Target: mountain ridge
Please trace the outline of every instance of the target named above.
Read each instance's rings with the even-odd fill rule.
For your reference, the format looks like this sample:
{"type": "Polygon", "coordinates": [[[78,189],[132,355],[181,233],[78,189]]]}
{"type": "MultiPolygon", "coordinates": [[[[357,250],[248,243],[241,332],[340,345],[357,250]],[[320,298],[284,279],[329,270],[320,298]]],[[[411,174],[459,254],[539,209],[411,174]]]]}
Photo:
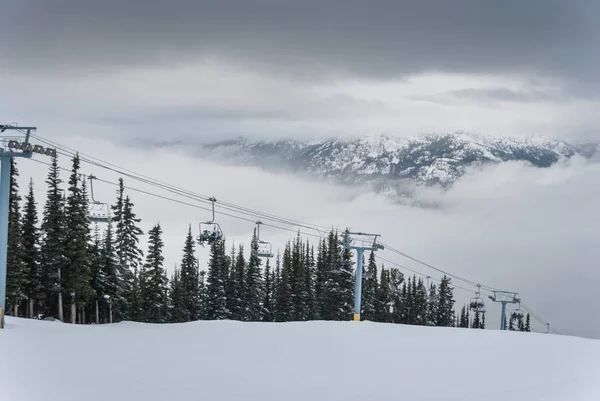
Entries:
{"type": "Polygon", "coordinates": [[[243,137],[202,145],[204,156],[218,152],[226,161],[237,164],[257,166],[271,171],[278,170],[295,173],[304,173],[323,178],[332,178],[339,182],[349,184],[369,184],[376,192],[387,192],[404,196],[411,192],[410,186],[421,185],[438,185],[447,189],[463,175],[468,168],[489,164],[513,161],[522,161],[539,168],[548,168],[560,160],[578,155],[589,159],[600,154],[600,143],[589,142],[573,144],[539,135],[527,137],[494,137],[461,132],[448,134],[433,134],[408,137],[396,137],[385,135],[369,135],[355,139],[342,139],[336,138],[306,141],[289,139],[255,141],[243,137]]]}

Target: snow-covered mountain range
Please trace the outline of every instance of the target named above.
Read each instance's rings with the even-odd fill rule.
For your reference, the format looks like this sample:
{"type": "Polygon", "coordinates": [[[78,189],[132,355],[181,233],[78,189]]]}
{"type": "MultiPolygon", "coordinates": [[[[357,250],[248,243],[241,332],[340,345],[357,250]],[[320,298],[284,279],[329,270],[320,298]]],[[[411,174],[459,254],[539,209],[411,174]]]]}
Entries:
{"type": "Polygon", "coordinates": [[[310,141],[288,139],[271,141],[258,141],[242,138],[203,145],[203,153],[217,155],[222,160],[233,163],[259,166],[267,170],[282,170],[334,179],[339,182],[368,184],[378,191],[400,194],[409,194],[411,185],[440,185],[445,188],[450,186],[464,174],[467,168],[488,163],[500,163],[510,161],[523,161],[540,168],[548,167],[560,160],[577,154],[588,158],[597,157],[600,152],[599,143],[587,143],[573,144],[540,136],[523,137],[501,137],[483,136],[465,133],[442,134],[412,137],[368,136],[353,140],[334,139],[310,141]]]}

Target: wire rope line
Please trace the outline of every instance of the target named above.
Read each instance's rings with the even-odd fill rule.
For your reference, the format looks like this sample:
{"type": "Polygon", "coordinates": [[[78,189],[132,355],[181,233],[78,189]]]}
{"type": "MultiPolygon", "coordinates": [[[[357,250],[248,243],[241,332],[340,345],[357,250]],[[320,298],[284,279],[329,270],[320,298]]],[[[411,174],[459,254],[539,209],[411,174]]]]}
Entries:
{"type": "MultiPolygon", "coordinates": [[[[78,153],[81,160],[85,162],[120,174],[145,183],[151,185],[153,185],[173,193],[206,202],[210,202],[210,197],[157,180],[150,177],[116,165],[97,158],[60,144],[37,135],[31,135],[44,143],[54,146],[63,151],[65,156],[73,156],[78,153]]],[[[262,212],[246,207],[223,201],[218,201],[216,206],[229,210],[239,210],[258,217],[284,224],[296,226],[317,231],[322,235],[322,231],[331,229],[331,227],[314,224],[308,224],[297,220],[284,218],[271,214],[262,212]]]]}
{"type": "Polygon", "coordinates": [[[451,273],[427,263],[407,254],[388,245],[384,243],[381,243],[385,249],[414,261],[422,265],[427,267],[463,282],[476,287],[480,286],[480,287],[489,291],[503,291],[494,287],[483,285],[479,283],[459,276],[451,273]]]}
{"type": "MultiPolygon", "coordinates": [[[[187,202],[136,188],[124,185],[123,187],[126,189],[164,200],[170,201],[187,206],[202,210],[211,211],[212,209],[210,208],[187,202]]],[[[267,223],[261,223],[265,226],[285,231],[297,233],[308,236],[319,238],[321,237],[313,233],[309,233],[296,230],[267,223]]],[[[255,220],[228,213],[220,212],[222,215],[255,224],[255,220]]],[[[96,177],[95,178],[96,180],[110,185],[117,186],[120,184],[96,177]]],[[[32,158],[32,161],[49,166],[53,164],[32,158]]],[[[71,171],[67,168],[58,166],[60,170],[71,171]]],[[[86,178],[86,175],[82,174],[80,175],[86,178]]]]}
{"type": "MultiPolygon", "coordinates": [[[[429,276],[421,272],[415,270],[403,265],[386,259],[381,257],[376,257],[380,260],[402,269],[409,271],[413,273],[421,276],[425,278],[430,278],[435,281],[440,281],[440,279],[436,279],[429,276]]],[[[455,287],[470,293],[473,293],[473,290],[452,283],[450,286],[455,287]]]]}

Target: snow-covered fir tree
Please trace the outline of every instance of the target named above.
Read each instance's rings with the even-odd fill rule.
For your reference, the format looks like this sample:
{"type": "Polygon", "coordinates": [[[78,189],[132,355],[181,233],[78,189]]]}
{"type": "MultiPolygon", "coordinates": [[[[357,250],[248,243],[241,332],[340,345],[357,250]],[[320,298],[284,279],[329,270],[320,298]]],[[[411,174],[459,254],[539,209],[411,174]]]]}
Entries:
{"type": "Polygon", "coordinates": [[[70,304],[72,305],[70,317],[73,323],[76,319],[76,313],[84,309],[93,296],[93,291],[91,287],[91,262],[89,252],[89,246],[91,242],[90,224],[87,216],[88,210],[88,203],[85,188],[85,182],[80,180],[80,160],[77,154],[72,158],[72,166],[66,202],[65,217],[65,247],[66,265],[64,275],[66,291],[70,294],[70,304]]]}
{"type": "Polygon", "coordinates": [[[22,221],[22,236],[23,252],[22,256],[26,278],[25,292],[28,302],[28,316],[32,317],[41,312],[41,308],[45,297],[42,267],[40,263],[40,231],[38,225],[38,217],[37,206],[34,194],[34,187],[33,180],[30,179],[28,195],[26,196],[22,221]]]}
{"type": "Polygon", "coordinates": [[[163,252],[164,244],[162,238],[162,229],[160,224],[156,224],[152,229],[148,231],[148,250],[140,278],[140,284],[143,315],[143,320],[147,322],[158,323],[163,323],[167,321],[168,315],[168,281],[166,273],[163,267],[164,259],[163,252]]]}
{"type": "Polygon", "coordinates": [[[16,316],[20,314],[19,308],[26,298],[27,277],[25,264],[23,259],[24,251],[22,238],[21,211],[19,188],[17,180],[18,172],[14,159],[11,159],[11,173],[10,178],[8,235],[6,275],[6,305],[8,312],[16,316]]]}
{"type": "Polygon", "coordinates": [[[64,291],[64,281],[61,273],[66,263],[65,250],[65,224],[64,205],[65,199],[60,187],[63,182],[59,174],[58,160],[55,155],[52,159],[46,182],[48,186],[44,208],[41,228],[42,234],[42,241],[40,251],[40,264],[42,268],[42,283],[44,287],[45,298],[42,302],[41,312],[47,316],[52,316],[64,321],[64,305],[63,301],[64,291]]]}

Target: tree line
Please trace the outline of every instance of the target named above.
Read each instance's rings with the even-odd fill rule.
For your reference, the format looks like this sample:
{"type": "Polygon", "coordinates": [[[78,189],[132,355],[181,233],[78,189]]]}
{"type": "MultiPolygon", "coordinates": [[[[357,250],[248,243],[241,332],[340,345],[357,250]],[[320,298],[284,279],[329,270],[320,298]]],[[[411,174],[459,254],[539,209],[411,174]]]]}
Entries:
{"type": "MultiPolygon", "coordinates": [[[[125,192],[123,180],[119,180],[115,201],[111,206],[111,221],[104,225],[91,224],[88,213],[90,206],[85,180],[81,176],[79,156],[75,154],[65,192],[56,155],[52,160],[45,183],[47,188],[41,223],[39,220],[32,179],[24,199],[19,195],[18,170],[15,161],[11,174],[7,276],[7,313],[17,316],[43,316],[82,324],[114,322],[126,320],[154,323],[182,322],[224,319],[273,322],[352,319],[354,306],[355,264],[352,253],[342,246],[339,233],[332,229],[327,236],[313,243],[297,234],[273,259],[262,260],[257,254],[259,244],[254,231],[247,253],[243,244],[228,246],[226,238],[210,246],[208,266],[202,270],[195,255],[196,242],[189,225],[182,249],[182,258],[169,278],[164,267],[162,228],[158,222],[147,232],[148,246],[145,254],[139,246],[140,236],[144,235],[131,198],[125,192]]],[[[485,314],[476,313],[472,320],[465,305],[457,317],[451,279],[445,275],[438,284],[426,285],[421,278],[406,276],[397,268],[378,265],[373,251],[363,265],[362,319],[379,322],[434,326],[485,328],[485,314]]],[[[510,328],[529,332],[529,315],[525,323],[519,320],[515,329],[510,318],[510,328]]]]}

